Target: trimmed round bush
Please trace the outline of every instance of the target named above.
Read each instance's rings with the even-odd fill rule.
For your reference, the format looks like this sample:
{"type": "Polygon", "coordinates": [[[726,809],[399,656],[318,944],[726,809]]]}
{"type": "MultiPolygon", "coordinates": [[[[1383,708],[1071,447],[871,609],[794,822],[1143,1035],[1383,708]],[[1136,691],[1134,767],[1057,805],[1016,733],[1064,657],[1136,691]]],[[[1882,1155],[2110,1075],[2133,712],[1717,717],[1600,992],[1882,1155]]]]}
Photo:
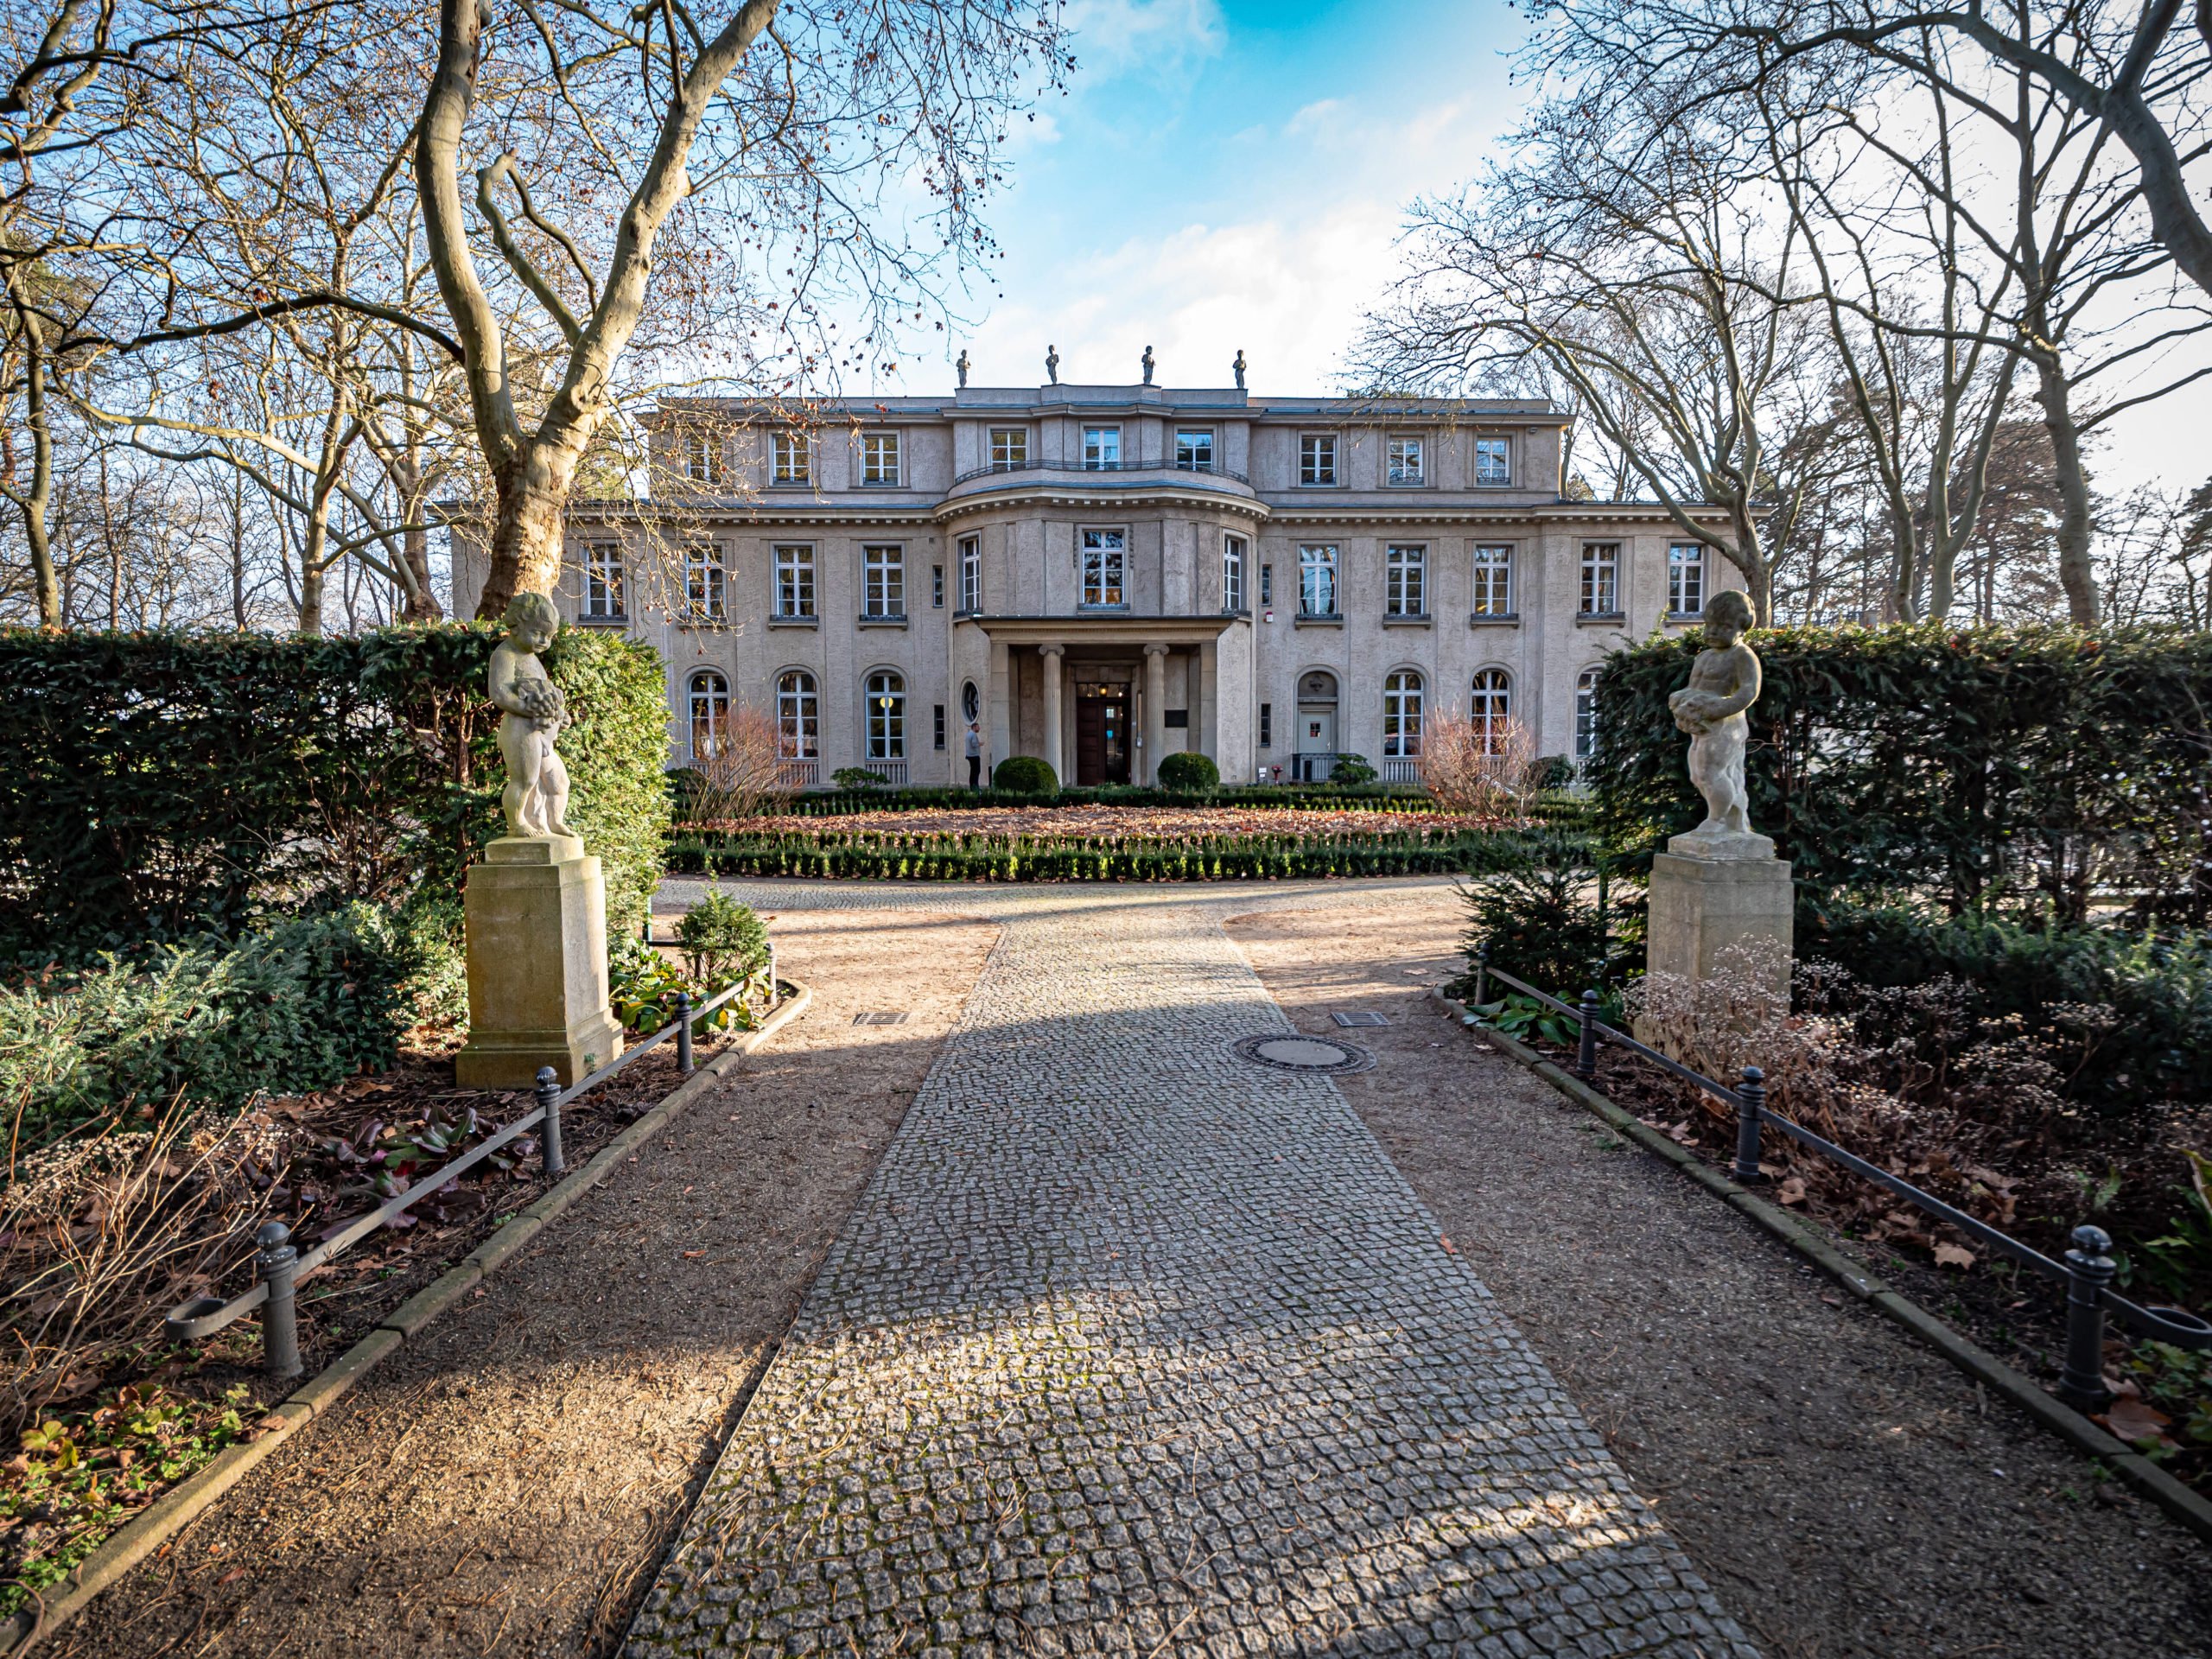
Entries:
{"type": "Polygon", "coordinates": [[[1220,780],[1218,768],[1212,760],[1202,753],[1192,752],[1178,752],[1162,758],[1158,769],[1158,781],[1160,787],[1168,791],[1195,792],[1211,791],[1218,787],[1220,780]]]}
{"type": "Polygon", "coordinates": [[[1001,760],[995,769],[991,778],[995,789],[1026,794],[1057,793],[1059,782],[1049,764],[1039,757],[1018,755],[1001,760]]]}

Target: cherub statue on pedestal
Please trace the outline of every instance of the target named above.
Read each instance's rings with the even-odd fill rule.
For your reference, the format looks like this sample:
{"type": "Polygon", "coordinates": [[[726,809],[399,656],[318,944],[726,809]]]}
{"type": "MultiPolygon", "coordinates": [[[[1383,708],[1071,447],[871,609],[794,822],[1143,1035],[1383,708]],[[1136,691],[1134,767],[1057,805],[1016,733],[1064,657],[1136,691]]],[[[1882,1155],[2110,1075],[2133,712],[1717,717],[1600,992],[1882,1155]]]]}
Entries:
{"type": "Polygon", "coordinates": [[[547,675],[537,655],[551,645],[561,622],[550,599],[540,593],[523,592],[513,597],[503,617],[506,635],[493,652],[487,677],[489,698],[503,711],[499,739],[507,774],[501,803],[510,836],[531,838],[575,836],[564,821],[570,782],[553,742],[566,715],[564,696],[547,675]]]}
{"type": "Polygon", "coordinates": [[[1669,698],[1675,725],[1691,736],[1688,760],[1689,776],[1707,803],[1707,817],[1684,840],[1720,842],[1732,837],[1751,837],[1745,766],[1749,730],[1745,712],[1761,693],[1761,666],[1756,654],[1740,638],[1754,621],[1749,601],[1739,590],[1725,590],[1714,594],[1706,609],[1703,630],[1705,645],[1695,659],[1688,685],[1669,698]]]}

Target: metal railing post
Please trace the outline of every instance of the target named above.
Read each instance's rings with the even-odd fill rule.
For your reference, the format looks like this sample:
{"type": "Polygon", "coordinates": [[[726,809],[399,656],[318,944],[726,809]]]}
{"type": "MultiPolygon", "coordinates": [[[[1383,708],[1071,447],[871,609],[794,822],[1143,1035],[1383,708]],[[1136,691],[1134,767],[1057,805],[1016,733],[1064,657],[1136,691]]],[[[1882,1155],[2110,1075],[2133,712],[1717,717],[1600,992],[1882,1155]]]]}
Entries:
{"type": "Polygon", "coordinates": [[[1737,1091],[1739,1103],[1737,1148],[1732,1174],[1736,1182],[1747,1185],[1754,1184],[1760,1179],[1761,1121],[1766,1096],[1762,1069],[1755,1065],[1745,1066],[1737,1091]]]}
{"type": "Polygon", "coordinates": [[[290,1231],[283,1223],[271,1220],[257,1231],[257,1274],[268,1290],[264,1315],[264,1373],[272,1379],[287,1380],[301,1376],[303,1369],[298,1348],[295,1282],[300,1252],[289,1243],[290,1231]]]}
{"type": "Polygon", "coordinates": [[[1594,1077],[1596,1069],[1598,1016],[1599,1000],[1598,992],[1592,988],[1584,991],[1579,1011],[1580,1039],[1575,1072],[1586,1081],[1594,1077]]]}
{"type": "Polygon", "coordinates": [[[557,1074],[550,1065],[541,1067],[537,1073],[536,1099],[544,1114],[541,1128],[544,1173],[549,1176],[558,1176],[565,1173],[565,1161],[563,1152],[557,1074]]]}
{"type": "Polygon", "coordinates": [[[779,984],[778,975],[776,945],[772,938],[768,944],[768,951],[769,1005],[772,1009],[779,1006],[779,984]]]}
{"type": "Polygon", "coordinates": [[[1476,955],[1476,969],[1472,1006],[1480,1007],[1486,1002],[1486,986],[1491,952],[1491,944],[1486,939],[1478,948],[1476,955]]]}
{"type": "Polygon", "coordinates": [[[680,1077],[688,1078],[694,1073],[692,1018],[692,999],[688,991],[679,991],[676,997],[676,1015],[678,1025],[677,1041],[677,1067],[680,1077]]]}
{"type": "Polygon", "coordinates": [[[2068,1274],[2066,1346],[2058,1392],[2069,1404],[2085,1413],[2101,1410],[2112,1397],[2102,1382],[2102,1361],[2105,1316],[2103,1293],[2115,1277],[2116,1266],[2107,1254],[2113,1241],[2102,1229],[2085,1224],[2072,1232],[2073,1247],[2063,1257],[2068,1274]]]}

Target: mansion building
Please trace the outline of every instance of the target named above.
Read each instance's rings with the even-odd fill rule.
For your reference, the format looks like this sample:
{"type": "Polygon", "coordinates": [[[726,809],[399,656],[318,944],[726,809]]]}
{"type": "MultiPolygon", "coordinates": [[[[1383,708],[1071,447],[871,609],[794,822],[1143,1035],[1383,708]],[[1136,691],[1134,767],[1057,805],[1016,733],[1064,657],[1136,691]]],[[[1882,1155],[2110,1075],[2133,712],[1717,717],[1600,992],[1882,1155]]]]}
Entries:
{"type": "MultiPolygon", "coordinates": [[[[654,421],[655,499],[575,505],[558,606],[576,626],[625,629],[664,654],[675,763],[706,749],[737,707],[772,714],[793,768],[812,786],[851,766],[904,785],[964,784],[967,724],[979,727],[984,772],[1011,755],[1041,756],[1067,784],[1148,783],[1163,756],[1188,749],[1211,756],[1227,784],[1325,778],[1340,753],[1363,754],[1390,781],[1416,781],[1424,718],[1452,711],[1527,726],[1541,755],[1587,753],[1595,665],[1626,642],[1699,621],[1709,594],[1741,577],[1654,505],[1572,501],[1560,490],[1564,413],[1541,401],[1267,398],[1236,389],[1175,390],[1147,384],[961,389],[950,397],[845,401],[792,424],[777,410],[734,400],[668,400],[654,421]]],[[[483,579],[482,553],[456,545],[455,610],[467,615],[483,579]]]]}

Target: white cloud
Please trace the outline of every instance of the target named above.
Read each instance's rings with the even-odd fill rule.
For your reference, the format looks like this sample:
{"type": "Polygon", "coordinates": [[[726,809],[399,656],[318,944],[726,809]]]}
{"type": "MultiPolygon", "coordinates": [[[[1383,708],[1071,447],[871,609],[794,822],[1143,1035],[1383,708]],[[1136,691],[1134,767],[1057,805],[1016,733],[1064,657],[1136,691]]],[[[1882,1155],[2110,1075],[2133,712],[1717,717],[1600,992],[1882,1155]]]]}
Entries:
{"type": "Polygon", "coordinates": [[[1082,79],[1110,79],[1126,75],[1146,79],[1176,79],[1199,61],[1221,53],[1227,41],[1226,25],[1217,0],[1069,0],[1064,13],[1082,79]]]}

